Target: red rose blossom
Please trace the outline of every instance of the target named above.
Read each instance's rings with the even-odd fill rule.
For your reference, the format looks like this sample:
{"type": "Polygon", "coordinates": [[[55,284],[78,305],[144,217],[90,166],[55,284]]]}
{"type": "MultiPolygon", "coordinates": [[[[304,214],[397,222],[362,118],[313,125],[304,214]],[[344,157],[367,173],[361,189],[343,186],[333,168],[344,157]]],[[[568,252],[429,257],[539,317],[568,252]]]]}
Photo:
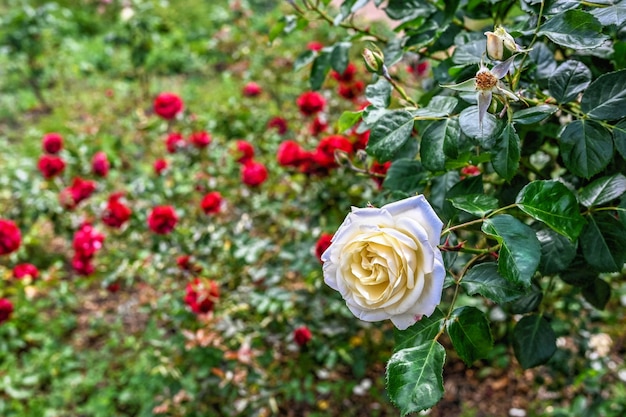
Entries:
{"type": "Polygon", "coordinates": [[[183,137],[180,133],[170,133],[166,139],[166,148],[169,153],[175,153],[179,149],[184,148],[186,144],[183,137]]]}
{"type": "Polygon", "coordinates": [[[260,185],[266,180],[268,176],[268,172],[266,167],[261,163],[250,160],[250,161],[243,165],[241,169],[241,178],[243,183],[249,186],[255,187],[260,185]]]}
{"type": "Polygon", "coordinates": [[[367,145],[369,140],[370,132],[368,129],[367,131],[360,133],[355,133],[355,137],[357,138],[354,139],[353,146],[354,150],[365,149],[367,145]]]}
{"type": "Polygon", "coordinates": [[[168,205],[157,206],[152,209],[147,219],[148,225],[151,230],[158,234],[167,234],[171,232],[177,224],[178,218],[176,213],[173,207],[168,205]]]}
{"type": "Polygon", "coordinates": [[[276,129],[279,134],[282,135],[286,133],[288,129],[287,121],[283,118],[278,116],[271,118],[268,122],[267,127],[276,129]]]}
{"type": "Polygon", "coordinates": [[[326,102],[324,98],[320,93],[314,91],[310,91],[301,94],[296,101],[296,103],[299,108],[301,113],[306,116],[311,116],[323,110],[325,106],[326,102]]]}
{"type": "Polygon", "coordinates": [[[308,50],[315,51],[319,51],[323,49],[323,45],[321,42],[317,41],[311,41],[310,43],[309,41],[306,47],[308,50]]]}
{"type": "Polygon", "coordinates": [[[337,166],[335,158],[335,150],[341,150],[350,153],[354,150],[352,144],[345,136],[339,135],[332,135],[322,139],[319,143],[314,154],[314,159],[316,163],[323,167],[331,168],[337,166]]]}
{"type": "Polygon", "coordinates": [[[17,279],[22,279],[28,276],[30,276],[32,280],[36,280],[39,276],[39,272],[38,268],[34,265],[30,263],[22,263],[16,265],[13,269],[13,277],[17,279]]]}
{"type": "Polygon", "coordinates": [[[243,88],[243,95],[247,97],[255,97],[261,94],[262,93],[262,89],[260,85],[255,82],[248,82],[243,88]]]}
{"type": "Polygon", "coordinates": [[[76,254],[83,258],[91,258],[102,248],[105,236],[97,231],[90,223],[83,223],[75,233],[73,239],[73,247],[76,254]]]}
{"type": "Polygon", "coordinates": [[[157,175],[161,175],[166,168],[167,170],[168,164],[167,160],[163,159],[157,159],[154,163],[154,167],[153,165],[154,170],[157,175]]]}
{"type": "Polygon", "coordinates": [[[77,254],[76,253],[72,259],[72,267],[75,272],[80,275],[85,276],[89,276],[95,271],[95,267],[93,262],[92,257],[86,257],[84,258],[77,254]]]}
{"type": "Polygon", "coordinates": [[[307,326],[302,326],[297,328],[296,328],[293,333],[293,337],[295,342],[300,346],[302,347],[309,343],[312,338],[312,334],[310,330],[309,330],[307,326]]]}
{"type": "Polygon", "coordinates": [[[102,177],[106,177],[110,168],[110,164],[106,153],[100,151],[95,153],[92,159],[92,170],[95,175],[102,177]]]}
{"type": "Polygon", "coordinates": [[[14,309],[13,305],[11,301],[5,298],[0,298],[0,324],[8,320],[12,314],[14,310],[14,309]]]}
{"type": "Polygon", "coordinates": [[[391,165],[391,160],[384,163],[380,163],[376,161],[370,166],[370,172],[374,174],[380,174],[378,175],[374,175],[373,174],[372,178],[377,184],[379,188],[382,187],[385,178],[384,177],[387,173],[387,172],[391,165]],[[381,177],[380,175],[384,175],[381,177]]]}
{"type": "Polygon", "coordinates": [[[333,237],[333,234],[326,233],[322,233],[315,245],[315,254],[320,261],[321,263],[321,257],[324,251],[330,246],[332,237],[333,237]]]}
{"type": "Polygon", "coordinates": [[[349,84],[343,83],[339,84],[337,92],[342,97],[348,100],[354,100],[361,96],[365,89],[365,84],[361,81],[357,81],[349,84]]]}
{"type": "Polygon", "coordinates": [[[328,127],[328,122],[322,117],[318,116],[313,119],[309,126],[309,131],[312,136],[316,136],[320,134],[325,131],[328,127]]]}
{"type": "Polygon", "coordinates": [[[173,119],[178,113],[182,111],[183,107],[183,102],[181,98],[177,95],[172,93],[165,92],[160,94],[155,98],[154,103],[154,110],[156,114],[163,118],[167,120],[173,119]]]}
{"type": "Polygon", "coordinates": [[[196,278],[186,285],[186,296],[184,297],[184,301],[191,309],[195,314],[204,314],[213,311],[215,303],[219,298],[219,287],[215,281],[196,278]]]}
{"type": "Polygon", "coordinates": [[[477,166],[473,165],[469,165],[464,167],[460,170],[461,175],[461,179],[468,177],[477,176],[481,174],[481,169],[477,166]]]}
{"type": "Polygon", "coordinates": [[[21,234],[20,230],[17,226],[13,221],[0,218],[0,255],[5,255],[13,252],[17,250],[21,243],[21,234]]]}
{"type": "Polygon", "coordinates": [[[305,152],[303,148],[296,142],[292,140],[286,140],[281,143],[277,151],[277,159],[278,163],[282,166],[292,166],[296,167],[300,165],[301,161],[305,158],[305,152]]]}
{"type": "Polygon", "coordinates": [[[334,70],[330,73],[333,78],[341,83],[350,83],[354,81],[354,78],[357,71],[356,67],[353,63],[349,63],[343,73],[341,74],[334,70]]]}
{"type": "Polygon", "coordinates": [[[45,152],[51,154],[55,154],[59,152],[63,147],[63,139],[61,135],[57,133],[48,133],[43,136],[42,143],[42,147],[45,152]]]}
{"type": "Polygon", "coordinates": [[[86,180],[79,177],[74,177],[72,184],[68,188],[72,198],[74,205],[78,205],[82,201],[88,198],[92,195],[96,188],[96,183],[90,180],[86,180]]]}
{"type": "Polygon", "coordinates": [[[38,162],[38,168],[44,177],[44,178],[48,179],[58,175],[62,173],[65,168],[65,162],[60,156],[44,154],[40,158],[38,162]]]}
{"type": "Polygon", "coordinates": [[[201,205],[202,209],[205,214],[215,214],[219,213],[221,207],[222,201],[222,197],[220,193],[216,191],[214,191],[206,194],[201,201],[201,205]]]}
{"type": "Polygon", "coordinates": [[[236,162],[243,164],[247,163],[249,161],[253,158],[255,153],[252,144],[244,140],[236,140],[234,147],[233,152],[236,162]]]}
{"type": "Polygon", "coordinates": [[[106,207],[102,215],[102,222],[111,227],[120,228],[130,217],[132,213],[131,209],[120,201],[122,195],[117,193],[110,196],[106,207]]]}
{"type": "Polygon", "coordinates": [[[189,138],[189,142],[191,142],[195,147],[199,148],[203,148],[207,146],[211,143],[211,136],[205,131],[198,131],[192,133],[189,138]]]}

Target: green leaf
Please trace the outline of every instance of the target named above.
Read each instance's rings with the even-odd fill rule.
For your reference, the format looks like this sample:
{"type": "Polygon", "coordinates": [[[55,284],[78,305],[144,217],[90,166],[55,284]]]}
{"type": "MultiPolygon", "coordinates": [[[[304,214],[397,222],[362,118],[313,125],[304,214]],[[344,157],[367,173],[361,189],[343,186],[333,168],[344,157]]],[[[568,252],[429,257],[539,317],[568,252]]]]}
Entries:
{"type": "Polygon", "coordinates": [[[439,309],[435,309],[434,313],[429,317],[424,317],[409,328],[402,330],[394,329],[394,337],[395,343],[394,352],[424,344],[425,343],[432,342],[444,325],[444,315],[439,309]]]}
{"type": "Polygon", "coordinates": [[[577,253],[574,259],[565,270],[559,273],[559,277],[568,284],[578,287],[584,287],[590,284],[598,276],[598,272],[594,270],[592,266],[588,264],[584,257],[580,248],[579,247],[577,253]]]}
{"type": "Polygon", "coordinates": [[[540,315],[529,315],[521,319],[516,325],[513,332],[513,346],[516,357],[524,369],[528,369],[546,363],[556,351],[556,337],[549,323],[540,315]]]}
{"type": "Polygon", "coordinates": [[[492,211],[498,208],[498,199],[494,197],[483,194],[471,194],[456,197],[449,200],[455,208],[459,209],[479,217],[483,217],[492,211]]]}
{"type": "Polygon", "coordinates": [[[412,194],[421,191],[425,188],[425,184],[427,177],[427,172],[423,169],[422,165],[419,161],[410,159],[400,159],[393,162],[387,172],[383,185],[385,189],[396,191],[402,191],[408,194],[412,194]]]}
{"type": "Polygon", "coordinates": [[[309,64],[314,60],[316,56],[316,52],[311,50],[306,50],[297,57],[294,63],[294,70],[297,71],[309,64]]]}
{"type": "Polygon", "coordinates": [[[495,239],[501,244],[498,262],[498,271],[501,275],[512,283],[522,285],[527,288],[530,285],[531,279],[537,269],[541,255],[541,251],[539,243],[533,230],[528,226],[511,216],[505,214],[486,219],[483,223],[482,231],[495,239]]]}
{"type": "Polygon", "coordinates": [[[546,105],[540,105],[521,110],[515,112],[513,116],[513,122],[518,124],[527,125],[536,123],[541,121],[545,119],[557,111],[559,107],[552,105],[546,105]]]}
{"type": "Polygon", "coordinates": [[[487,262],[472,267],[464,276],[461,281],[461,285],[469,295],[479,294],[499,304],[509,302],[519,298],[526,292],[518,286],[503,278],[497,271],[497,264],[493,262],[487,262]]]}
{"type": "Polygon", "coordinates": [[[457,149],[457,142],[460,135],[459,123],[457,118],[447,118],[445,119],[431,123],[424,131],[422,135],[420,152],[421,158],[425,168],[434,171],[441,171],[445,169],[446,154],[445,149],[457,149]]]}
{"type": "Polygon", "coordinates": [[[616,120],[626,116],[626,70],[623,70],[605,74],[597,78],[594,82],[589,85],[582,98],[581,103],[581,110],[586,113],[591,118],[599,120],[616,120]]]}
{"type": "Polygon", "coordinates": [[[560,148],[564,163],[569,170],[574,174],[582,177],[589,178],[604,169],[613,156],[614,151],[613,146],[613,140],[610,132],[598,122],[591,120],[577,120],[566,125],[560,134],[560,148]]]}
{"type": "Polygon", "coordinates": [[[409,139],[413,130],[414,121],[412,115],[408,112],[404,110],[397,110],[385,114],[380,118],[372,129],[367,147],[367,153],[373,156],[380,162],[384,162],[392,160],[409,139]]]}
{"type": "Polygon", "coordinates": [[[617,272],[621,271],[626,260],[626,229],[620,221],[608,213],[597,213],[589,217],[587,225],[583,230],[580,241],[584,257],[587,262],[599,272],[617,272]]]}
{"type": "Polygon", "coordinates": [[[510,181],[516,173],[518,168],[521,155],[520,146],[520,139],[513,125],[507,122],[499,137],[496,140],[495,148],[493,149],[492,162],[494,169],[501,177],[507,181],[510,181]]]}
{"type": "Polygon", "coordinates": [[[626,119],[624,119],[618,123],[614,127],[613,132],[615,147],[622,156],[622,158],[626,159],[626,119]]]}
{"type": "Polygon", "coordinates": [[[353,127],[357,123],[361,120],[362,115],[362,111],[353,112],[351,111],[344,111],[340,117],[337,123],[337,128],[338,132],[344,132],[353,127]]]}
{"type": "Polygon", "coordinates": [[[402,416],[431,408],[442,398],[444,393],[443,384],[443,367],[445,359],[445,349],[437,341],[433,340],[414,347],[400,350],[394,353],[387,364],[386,379],[386,386],[391,400],[400,410],[402,416]]]}
{"type": "Polygon", "coordinates": [[[531,312],[536,311],[540,304],[543,299],[543,293],[541,288],[537,284],[533,283],[528,291],[527,290],[525,295],[511,302],[506,304],[507,311],[513,314],[525,314],[531,312]]]}
{"type": "Polygon", "coordinates": [[[436,8],[429,3],[421,0],[390,0],[385,10],[386,13],[391,19],[405,22],[425,16],[427,16],[435,12],[436,8]]]}
{"type": "Polygon", "coordinates": [[[319,90],[324,82],[328,73],[330,69],[331,61],[331,54],[325,51],[323,51],[313,60],[313,64],[311,68],[310,79],[310,86],[312,90],[319,90]]]}
{"type": "Polygon", "coordinates": [[[458,182],[447,191],[443,205],[443,214],[446,219],[454,219],[458,214],[458,212],[449,200],[460,196],[484,193],[482,174],[477,176],[470,177],[458,182]]]}
{"type": "Polygon", "coordinates": [[[485,358],[493,348],[493,338],[488,321],[483,312],[474,307],[468,307],[466,306],[455,309],[447,323],[447,331],[452,343],[460,358],[469,366],[476,360],[485,358]]]}
{"type": "Polygon", "coordinates": [[[479,124],[478,106],[470,106],[462,111],[460,114],[459,119],[460,126],[463,133],[485,149],[489,149],[494,145],[495,141],[502,131],[504,123],[499,119],[490,113],[485,114],[482,125],[482,128],[479,124]]]}
{"type": "Polygon", "coordinates": [[[616,174],[611,176],[601,177],[584,187],[579,194],[580,202],[586,207],[598,206],[616,199],[623,195],[626,191],[626,177],[621,174],[616,174]]]}
{"type": "Polygon", "coordinates": [[[417,119],[422,118],[432,118],[445,117],[451,115],[458,103],[458,99],[454,97],[442,96],[435,96],[430,101],[427,106],[416,110],[412,111],[413,116],[417,119]]]}
{"type": "Polygon", "coordinates": [[[591,284],[587,286],[582,289],[582,294],[585,299],[592,305],[596,308],[600,310],[604,309],[610,298],[611,292],[611,288],[608,283],[601,279],[597,278],[591,284]]]}
{"type": "Polygon", "coordinates": [[[598,20],[591,14],[580,10],[569,10],[563,13],[559,14],[552,17],[540,27],[539,35],[544,35],[559,45],[577,50],[595,48],[601,45],[608,37],[602,34],[602,26],[598,20]]]}
{"type": "Polygon", "coordinates": [[[334,45],[332,51],[330,55],[330,64],[334,70],[341,74],[345,71],[349,62],[349,51],[351,47],[351,42],[339,42],[334,45]]]}
{"type": "Polygon", "coordinates": [[[573,241],[578,237],[584,225],[584,219],[580,213],[578,207],[578,202],[575,196],[566,186],[559,182],[554,180],[546,181],[534,181],[528,184],[521,190],[516,199],[516,203],[520,209],[535,219],[544,223],[559,233],[567,237],[573,241]]]}
{"type": "Polygon", "coordinates": [[[390,83],[384,78],[380,78],[376,83],[367,86],[365,92],[366,98],[370,104],[376,107],[380,108],[384,108],[388,107],[390,103],[391,97],[392,88],[390,83]]]}
{"type": "Polygon", "coordinates": [[[577,246],[566,237],[558,233],[551,229],[546,228],[537,230],[536,234],[541,246],[541,258],[539,270],[546,275],[550,275],[565,270],[570,264],[576,256],[577,246]]]}
{"type": "Polygon", "coordinates": [[[606,26],[611,25],[615,25],[619,28],[623,27],[626,23],[626,4],[622,3],[618,3],[609,7],[601,8],[597,8],[593,9],[590,13],[595,16],[602,25],[606,26]]]}
{"type": "Polygon", "coordinates": [[[559,66],[555,73],[549,79],[549,90],[552,95],[558,102],[562,104],[570,102],[580,93],[584,91],[591,82],[592,74],[588,67],[579,61],[569,60],[559,66]]]}

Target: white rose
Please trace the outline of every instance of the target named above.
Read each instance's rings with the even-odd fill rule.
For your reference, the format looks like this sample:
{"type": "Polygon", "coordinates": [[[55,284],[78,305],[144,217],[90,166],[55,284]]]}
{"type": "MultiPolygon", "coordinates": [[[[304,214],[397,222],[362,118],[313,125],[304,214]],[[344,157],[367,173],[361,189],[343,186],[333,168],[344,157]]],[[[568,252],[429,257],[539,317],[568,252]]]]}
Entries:
{"type": "Polygon", "coordinates": [[[440,302],[445,274],[445,269],[438,245],[443,224],[425,198],[421,195],[388,204],[380,208],[353,208],[332,238],[331,244],[322,255],[324,279],[327,285],[340,292],[348,307],[355,316],[364,321],[377,321],[390,319],[398,329],[406,329],[422,317],[431,315],[440,302]]]}

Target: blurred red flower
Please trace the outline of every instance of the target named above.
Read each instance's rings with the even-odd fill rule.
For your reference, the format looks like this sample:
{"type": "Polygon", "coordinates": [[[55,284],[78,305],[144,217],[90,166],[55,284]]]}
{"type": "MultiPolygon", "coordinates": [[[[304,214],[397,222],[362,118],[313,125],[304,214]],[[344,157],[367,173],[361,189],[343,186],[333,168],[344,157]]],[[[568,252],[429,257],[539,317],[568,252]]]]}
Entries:
{"type": "Polygon", "coordinates": [[[350,83],[354,80],[357,70],[356,66],[352,63],[349,63],[343,73],[340,74],[339,72],[332,70],[331,75],[333,78],[341,83],[350,83]]]}
{"type": "Polygon", "coordinates": [[[65,168],[65,162],[60,156],[44,154],[39,159],[38,164],[38,168],[46,180],[62,173],[65,168]]]}
{"type": "Polygon", "coordinates": [[[280,165],[285,166],[291,166],[298,167],[302,161],[305,157],[305,150],[296,142],[292,140],[286,140],[281,143],[277,151],[277,160],[280,165]]]}
{"type": "Polygon", "coordinates": [[[45,152],[51,154],[55,154],[59,152],[63,147],[63,139],[61,135],[57,133],[48,133],[43,136],[42,143],[42,147],[45,152]]]}
{"type": "Polygon", "coordinates": [[[330,246],[332,237],[333,237],[333,234],[326,233],[322,233],[316,243],[315,248],[315,254],[317,258],[321,261],[321,257],[324,251],[330,246]]]}
{"type": "Polygon", "coordinates": [[[275,128],[281,136],[287,132],[288,128],[287,122],[284,118],[276,116],[270,119],[267,124],[268,128],[275,128]]]}
{"type": "Polygon", "coordinates": [[[183,102],[181,98],[177,95],[173,93],[163,92],[158,95],[155,99],[153,104],[155,113],[166,120],[173,119],[178,113],[182,111],[183,107],[183,102]]]}
{"type": "Polygon", "coordinates": [[[172,231],[177,223],[178,219],[177,215],[173,207],[168,205],[154,207],[148,216],[147,220],[149,228],[157,234],[167,234],[172,231]]]}
{"type": "Polygon", "coordinates": [[[255,187],[260,185],[266,180],[268,176],[268,172],[266,167],[262,163],[251,160],[242,166],[241,171],[241,178],[243,183],[249,186],[255,187]]]}
{"type": "Polygon", "coordinates": [[[301,113],[306,116],[311,116],[323,110],[327,101],[324,98],[319,92],[311,91],[302,93],[297,99],[296,103],[299,108],[301,113]]]}
{"type": "Polygon", "coordinates": [[[322,48],[323,50],[323,45],[321,42],[317,41],[309,41],[306,47],[308,50],[315,51],[320,51],[322,48]]]}
{"type": "Polygon", "coordinates": [[[232,152],[235,158],[236,162],[243,164],[247,163],[249,161],[253,158],[255,153],[252,144],[244,140],[237,140],[233,148],[232,147],[232,152]]]}
{"type": "Polygon", "coordinates": [[[154,170],[157,175],[161,175],[166,168],[167,170],[168,164],[167,160],[163,159],[157,159],[154,163],[154,170]]]}
{"type": "Polygon", "coordinates": [[[293,337],[295,342],[300,346],[302,347],[309,343],[312,338],[312,334],[310,330],[309,330],[307,326],[302,326],[297,328],[296,328],[293,333],[293,337]]]}
{"type": "Polygon", "coordinates": [[[354,150],[352,144],[345,136],[339,135],[331,135],[321,139],[314,154],[314,159],[317,164],[323,167],[330,168],[338,166],[335,159],[335,150],[341,150],[350,153],[354,150]]]}
{"type": "Polygon", "coordinates": [[[196,278],[186,285],[186,296],[184,297],[184,301],[191,309],[195,314],[204,314],[213,311],[215,304],[219,298],[219,287],[215,281],[196,278]]]}
{"type": "Polygon", "coordinates": [[[110,196],[105,209],[102,215],[102,222],[109,226],[116,228],[120,228],[130,217],[132,213],[131,209],[120,201],[122,194],[117,193],[110,196]]]}
{"type": "Polygon", "coordinates": [[[102,177],[106,177],[110,168],[110,164],[106,153],[100,151],[95,153],[92,159],[92,170],[95,175],[102,177]]]}
{"type": "Polygon", "coordinates": [[[211,143],[211,136],[205,131],[196,131],[198,132],[194,132],[190,135],[189,140],[195,147],[199,148],[203,148],[207,146],[211,143]]]}
{"type": "Polygon", "coordinates": [[[13,252],[18,249],[21,243],[21,234],[20,230],[17,226],[13,221],[0,218],[0,255],[5,255],[13,252]]]}
{"type": "Polygon", "coordinates": [[[38,268],[34,265],[30,263],[22,263],[16,265],[13,269],[13,274],[14,278],[18,279],[22,279],[28,276],[30,276],[32,280],[36,280],[39,276],[39,272],[38,268]]]}
{"type": "Polygon", "coordinates": [[[14,310],[14,309],[13,305],[11,301],[5,298],[0,298],[0,324],[8,320],[12,314],[14,310]]]}
{"type": "Polygon", "coordinates": [[[179,148],[184,148],[186,144],[181,133],[170,133],[166,139],[166,148],[169,153],[175,153],[179,148]]]}
{"type": "Polygon", "coordinates": [[[220,212],[222,201],[222,197],[220,193],[216,191],[214,191],[206,194],[201,201],[201,205],[202,209],[205,214],[216,214],[220,212]]]}
{"type": "Polygon", "coordinates": [[[243,95],[247,97],[255,97],[261,94],[262,93],[262,89],[260,85],[255,82],[248,82],[243,88],[243,95]]]}

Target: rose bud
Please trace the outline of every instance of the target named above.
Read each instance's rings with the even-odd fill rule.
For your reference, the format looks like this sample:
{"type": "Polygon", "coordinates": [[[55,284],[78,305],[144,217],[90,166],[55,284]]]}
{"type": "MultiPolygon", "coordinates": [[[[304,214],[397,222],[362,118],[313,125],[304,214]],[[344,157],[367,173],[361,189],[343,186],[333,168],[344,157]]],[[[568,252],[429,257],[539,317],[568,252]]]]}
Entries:
{"type": "Polygon", "coordinates": [[[62,173],[65,168],[65,164],[64,160],[60,157],[55,155],[48,155],[46,154],[41,156],[38,162],[38,169],[44,177],[44,178],[49,179],[62,173]]]}
{"type": "Polygon", "coordinates": [[[312,338],[312,335],[310,330],[306,326],[303,326],[296,328],[293,333],[293,337],[295,342],[301,347],[302,347],[309,343],[312,338]]]}
{"type": "Polygon", "coordinates": [[[301,94],[296,101],[297,106],[298,106],[301,113],[306,116],[311,116],[323,110],[326,104],[326,101],[322,95],[314,91],[310,91],[301,94]]]}
{"type": "Polygon", "coordinates": [[[502,26],[496,26],[493,33],[489,31],[484,33],[487,37],[487,46],[486,48],[488,57],[493,60],[503,61],[511,57],[514,53],[523,51],[516,43],[514,39],[502,26]]]}
{"type": "Polygon", "coordinates": [[[55,154],[59,152],[63,147],[63,139],[61,135],[57,133],[48,133],[43,136],[42,143],[42,147],[45,152],[51,154],[55,154]]]}
{"type": "Polygon", "coordinates": [[[17,250],[21,243],[21,234],[20,230],[17,226],[13,221],[0,218],[0,255],[5,255],[13,252],[17,250]]]}
{"type": "Polygon", "coordinates": [[[107,177],[110,166],[106,153],[100,151],[93,155],[92,162],[92,170],[95,175],[102,177],[107,177]]]}
{"type": "Polygon", "coordinates": [[[154,103],[154,110],[156,114],[163,118],[167,120],[173,119],[176,115],[182,111],[183,107],[183,102],[181,98],[177,95],[172,93],[165,92],[160,94],[155,98],[154,103]]]}
{"type": "Polygon", "coordinates": [[[219,213],[222,203],[222,197],[220,193],[216,191],[214,191],[206,194],[203,198],[201,202],[201,208],[205,214],[215,214],[219,213]]]}
{"type": "Polygon", "coordinates": [[[266,167],[262,163],[256,162],[251,160],[242,166],[241,171],[241,178],[243,183],[249,186],[255,187],[260,185],[266,180],[268,176],[268,172],[266,167]]]}
{"type": "Polygon", "coordinates": [[[4,298],[0,298],[0,324],[7,321],[13,313],[14,309],[12,302],[8,299],[4,298]]]}
{"type": "Polygon", "coordinates": [[[387,69],[384,63],[384,56],[380,49],[374,45],[372,45],[372,49],[365,48],[362,53],[362,54],[366,68],[369,72],[374,73],[379,75],[383,75],[387,74],[387,69]]]}
{"type": "Polygon", "coordinates": [[[38,268],[34,265],[30,263],[23,263],[16,265],[13,269],[12,273],[14,278],[18,279],[22,279],[26,277],[30,277],[34,282],[39,276],[39,272],[38,268]]]}
{"type": "Polygon", "coordinates": [[[200,148],[204,148],[210,144],[211,142],[211,136],[205,131],[197,131],[199,132],[195,132],[190,135],[189,140],[195,147],[200,148]]]}
{"type": "Polygon", "coordinates": [[[247,97],[255,97],[261,94],[262,90],[261,86],[254,82],[248,82],[243,88],[243,95],[247,97]]]}
{"type": "Polygon", "coordinates": [[[178,217],[173,207],[168,205],[154,207],[148,216],[147,221],[149,228],[154,232],[158,234],[168,234],[173,230],[178,221],[178,217]]]}

